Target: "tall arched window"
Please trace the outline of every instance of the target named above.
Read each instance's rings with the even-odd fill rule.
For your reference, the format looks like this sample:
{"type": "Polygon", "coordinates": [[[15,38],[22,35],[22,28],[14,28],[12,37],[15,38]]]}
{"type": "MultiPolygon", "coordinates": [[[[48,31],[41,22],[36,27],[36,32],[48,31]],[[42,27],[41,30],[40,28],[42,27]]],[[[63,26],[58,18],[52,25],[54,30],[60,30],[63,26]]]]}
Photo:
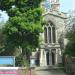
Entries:
{"type": "Polygon", "coordinates": [[[47,43],[47,28],[45,26],[44,31],[45,43],[47,43]]]}
{"type": "Polygon", "coordinates": [[[47,26],[46,24],[44,28],[44,33],[45,43],[56,43],[56,35],[55,32],[56,34],[55,29],[55,25],[54,27],[53,23],[49,22],[47,26]]]}
{"type": "Polygon", "coordinates": [[[51,42],[51,27],[48,27],[48,40],[50,44],[51,42]]]}
{"type": "Polygon", "coordinates": [[[52,33],[53,43],[57,42],[56,41],[55,32],[55,27],[52,27],[52,33]]]}

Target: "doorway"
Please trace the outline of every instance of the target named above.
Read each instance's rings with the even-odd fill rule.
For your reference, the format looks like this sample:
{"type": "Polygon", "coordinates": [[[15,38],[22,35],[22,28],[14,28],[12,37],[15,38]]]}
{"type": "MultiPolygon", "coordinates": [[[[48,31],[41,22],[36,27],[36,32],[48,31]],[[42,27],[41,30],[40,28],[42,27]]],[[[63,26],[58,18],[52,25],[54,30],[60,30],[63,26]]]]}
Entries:
{"type": "Polygon", "coordinates": [[[49,65],[49,52],[47,52],[46,57],[47,61],[47,65],[49,65]]]}
{"type": "Polygon", "coordinates": [[[52,65],[55,65],[55,54],[56,53],[52,52],[52,65]]]}

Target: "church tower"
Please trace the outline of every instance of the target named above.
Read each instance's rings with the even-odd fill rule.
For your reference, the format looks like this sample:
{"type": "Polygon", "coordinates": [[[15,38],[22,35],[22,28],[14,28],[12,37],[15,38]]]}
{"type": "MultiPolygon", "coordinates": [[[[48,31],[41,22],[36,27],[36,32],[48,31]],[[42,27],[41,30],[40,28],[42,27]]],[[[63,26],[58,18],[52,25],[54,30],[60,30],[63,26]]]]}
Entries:
{"type": "Polygon", "coordinates": [[[60,5],[59,0],[51,0],[51,10],[54,11],[59,11],[59,9],[60,5]]]}

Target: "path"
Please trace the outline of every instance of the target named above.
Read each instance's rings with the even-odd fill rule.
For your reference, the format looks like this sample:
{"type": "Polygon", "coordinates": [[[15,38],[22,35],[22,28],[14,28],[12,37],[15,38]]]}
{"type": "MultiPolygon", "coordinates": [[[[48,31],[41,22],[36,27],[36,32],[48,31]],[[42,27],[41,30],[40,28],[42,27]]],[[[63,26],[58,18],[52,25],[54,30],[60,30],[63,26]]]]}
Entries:
{"type": "Polygon", "coordinates": [[[61,70],[49,70],[51,71],[47,70],[49,71],[45,70],[47,71],[43,70],[41,71],[37,71],[36,70],[35,75],[67,75],[61,70]]]}
{"type": "MultiPolygon", "coordinates": [[[[35,69],[35,75],[66,75],[63,70],[61,70],[57,68],[55,69],[35,69]]],[[[44,66],[44,68],[45,68],[45,67],[44,66]]]]}

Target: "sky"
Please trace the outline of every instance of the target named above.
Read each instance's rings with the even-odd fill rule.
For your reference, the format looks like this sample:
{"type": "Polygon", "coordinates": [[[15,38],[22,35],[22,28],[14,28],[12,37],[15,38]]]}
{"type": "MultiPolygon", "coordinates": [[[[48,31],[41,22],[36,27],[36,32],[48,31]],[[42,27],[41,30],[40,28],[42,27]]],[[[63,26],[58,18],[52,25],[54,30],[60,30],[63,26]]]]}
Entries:
{"type": "MultiPolygon", "coordinates": [[[[75,0],[60,0],[60,11],[65,12],[67,12],[71,10],[75,10],[75,0]]],[[[2,20],[7,21],[9,17],[8,16],[5,12],[1,12],[0,10],[0,12],[2,15],[0,18],[0,23],[2,20]]],[[[46,0],[48,1],[49,1],[50,0],[46,0]]],[[[49,3],[50,2],[48,2],[48,3],[49,3]]]]}
{"type": "Polygon", "coordinates": [[[75,10],[75,0],[60,0],[60,10],[64,12],[67,12],[71,10],[75,10]]]}
{"type": "Polygon", "coordinates": [[[3,13],[0,9],[0,14],[2,14],[2,16],[0,16],[0,23],[2,20],[7,21],[9,17],[8,16],[4,10],[3,13]]]}

